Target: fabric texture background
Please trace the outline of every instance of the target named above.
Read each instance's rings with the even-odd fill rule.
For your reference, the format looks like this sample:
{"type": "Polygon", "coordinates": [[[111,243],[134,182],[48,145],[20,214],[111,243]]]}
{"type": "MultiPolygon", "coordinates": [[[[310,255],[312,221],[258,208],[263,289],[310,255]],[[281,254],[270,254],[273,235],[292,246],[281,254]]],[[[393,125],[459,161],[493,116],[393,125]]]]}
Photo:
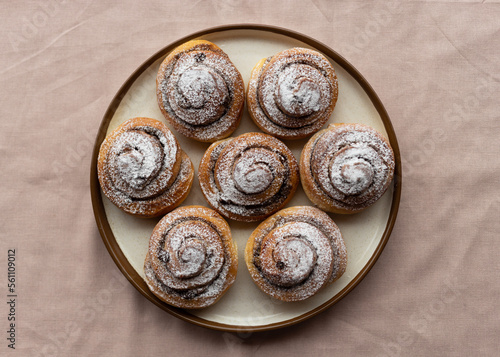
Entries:
{"type": "Polygon", "coordinates": [[[499,121],[500,67],[500,5],[491,1],[349,1],[305,0],[300,2],[223,0],[177,1],[1,1],[0,73],[1,233],[0,252],[0,295],[7,300],[7,249],[16,249],[17,298],[16,313],[16,352],[7,348],[9,304],[3,303],[0,309],[0,355],[47,356],[140,356],[166,354],[172,356],[272,356],[302,355],[311,351],[320,356],[343,355],[405,356],[412,355],[497,355],[500,345],[499,223],[500,195],[499,121]],[[389,114],[398,137],[403,163],[403,191],[398,218],[392,235],[382,255],[366,278],[345,298],[322,314],[292,327],[264,333],[237,334],[218,332],[192,325],[167,314],[145,299],[121,274],[108,253],[97,230],[90,201],[89,178],[90,159],[97,130],[107,106],[126,78],[146,59],[174,40],[205,28],[232,23],[254,23],[284,27],[312,37],[339,52],[361,72],[379,95],[389,114]]]}

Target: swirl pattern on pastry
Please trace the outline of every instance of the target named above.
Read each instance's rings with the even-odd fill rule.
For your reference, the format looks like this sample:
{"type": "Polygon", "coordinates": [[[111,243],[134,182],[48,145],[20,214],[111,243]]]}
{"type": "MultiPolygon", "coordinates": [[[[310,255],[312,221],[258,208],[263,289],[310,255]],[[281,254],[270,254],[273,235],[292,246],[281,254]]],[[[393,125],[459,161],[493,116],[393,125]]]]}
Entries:
{"type": "Polygon", "coordinates": [[[119,208],[126,212],[137,216],[148,217],[158,216],[170,211],[180,204],[187,196],[190,190],[194,176],[194,168],[190,159],[182,150],[173,134],[166,125],[154,119],[146,118],[132,118],[121,125],[105,138],[101,146],[98,159],[98,177],[104,195],[119,208]]]}
{"type": "Polygon", "coordinates": [[[211,209],[200,206],[185,206],[176,209],[161,219],[154,229],[149,242],[148,253],[145,260],[144,269],[147,284],[150,290],[161,300],[175,307],[192,309],[207,307],[217,302],[235,281],[237,270],[237,250],[231,236],[230,229],[227,223],[221,216],[211,209]]]}
{"type": "Polygon", "coordinates": [[[244,102],[244,85],[241,75],[225,53],[213,43],[203,40],[193,40],[182,45],[173,50],[165,59],[160,66],[157,76],[157,98],[160,109],[167,120],[177,131],[190,138],[204,142],[212,142],[229,136],[238,126],[241,118],[244,102]]]}
{"type": "Polygon", "coordinates": [[[394,154],[388,140],[371,127],[361,124],[332,124],[328,128],[317,133],[308,142],[302,152],[300,161],[301,179],[304,190],[309,199],[321,209],[335,213],[356,213],[374,204],[387,190],[394,176],[395,162],[394,154]]]}
{"type": "Polygon", "coordinates": [[[334,69],[328,60],[319,52],[303,48],[292,48],[260,61],[254,68],[248,85],[247,102],[250,115],[259,128],[265,132],[281,139],[297,139],[306,137],[320,130],[330,117],[334,109],[338,95],[338,82],[334,69]]]}
{"type": "Polygon", "coordinates": [[[225,217],[236,220],[249,222],[261,220],[278,211],[291,199],[299,183],[299,175],[298,164],[292,153],[284,143],[269,135],[261,133],[246,133],[235,138],[231,138],[214,143],[208,149],[201,160],[198,174],[202,192],[210,205],[225,217]]]}
{"type": "Polygon", "coordinates": [[[265,293],[277,299],[285,301],[299,301],[304,300],[314,295],[323,287],[340,278],[345,271],[347,264],[347,251],[340,231],[337,226],[327,214],[316,208],[309,206],[298,206],[281,210],[261,223],[254,231],[248,240],[245,251],[245,261],[251,276],[257,286],[265,293]]]}

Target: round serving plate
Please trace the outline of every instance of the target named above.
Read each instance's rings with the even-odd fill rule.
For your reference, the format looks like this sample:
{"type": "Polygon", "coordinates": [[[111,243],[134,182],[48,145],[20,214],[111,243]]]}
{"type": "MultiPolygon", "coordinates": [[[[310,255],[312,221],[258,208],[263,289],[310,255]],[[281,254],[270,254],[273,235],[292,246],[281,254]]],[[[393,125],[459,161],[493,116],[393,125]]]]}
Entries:
{"type": "MultiPolygon", "coordinates": [[[[294,324],[316,315],[333,305],[349,293],[366,275],[376,262],[388,240],[396,219],[401,193],[401,158],[395,133],[388,115],[376,93],[359,72],[335,51],[310,37],[282,28],[252,24],[248,25],[232,25],[212,28],[189,35],[170,44],[152,56],[127,79],[111,102],[102,120],[93,151],[90,176],[92,202],[97,225],[105,245],[116,264],[133,286],[158,307],[183,320],[202,326],[224,331],[249,332],[276,329],[294,324]],[[247,86],[252,67],[261,59],[285,49],[298,46],[316,49],[327,56],[335,68],[339,82],[339,94],[337,105],[328,123],[355,122],[370,125],[386,136],[392,145],[396,158],[395,178],[390,188],[376,204],[363,212],[353,215],[330,215],[341,229],[348,251],[348,265],[345,274],[337,281],[306,301],[287,303],[275,300],[262,293],[251,280],[244,261],[243,254],[247,239],[258,224],[229,221],[233,238],[238,246],[239,264],[236,282],[216,304],[208,308],[196,310],[183,310],[165,304],[150,292],[144,280],[143,265],[151,232],[159,219],[142,219],[125,214],[117,208],[101,193],[97,176],[97,159],[100,146],[105,137],[120,124],[133,117],[150,117],[165,122],[156,100],[155,86],[156,74],[161,62],[169,52],[182,43],[197,38],[212,41],[224,50],[241,73],[247,86]]],[[[197,170],[202,155],[210,144],[196,142],[185,137],[173,130],[182,148],[187,152],[197,170]]],[[[201,192],[198,181],[195,177],[192,190],[182,206],[195,204],[209,207],[201,192]]],[[[232,136],[259,131],[245,109],[241,124],[232,136]]],[[[312,205],[300,187],[287,206],[312,205]]],[[[286,142],[298,160],[307,139],[286,142]]]]}

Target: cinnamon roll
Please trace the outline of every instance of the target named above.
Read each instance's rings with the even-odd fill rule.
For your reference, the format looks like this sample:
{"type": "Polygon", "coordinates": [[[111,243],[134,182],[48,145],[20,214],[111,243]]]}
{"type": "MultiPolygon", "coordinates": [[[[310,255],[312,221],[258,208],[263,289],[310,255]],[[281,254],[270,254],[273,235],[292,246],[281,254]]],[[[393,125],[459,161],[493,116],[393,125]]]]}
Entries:
{"type": "Polygon", "coordinates": [[[250,236],[245,249],[245,259],[247,267],[254,282],[265,293],[277,299],[285,301],[299,301],[304,300],[314,295],[323,287],[340,278],[345,271],[347,264],[347,251],[340,230],[331,218],[324,212],[311,206],[298,206],[281,210],[261,223],[250,236]]]}
{"type": "Polygon", "coordinates": [[[150,238],[147,256],[144,265],[144,270],[147,284],[150,290],[161,300],[175,307],[191,309],[207,307],[218,301],[235,281],[238,263],[236,247],[232,239],[229,226],[221,216],[211,209],[200,206],[183,206],[171,212],[161,219],[154,229],[150,238]]]}
{"type": "Polygon", "coordinates": [[[246,133],[235,138],[231,138],[216,142],[209,147],[202,158],[198,172],[201,189],[206,199],[211,206],[225,217],[236,220],[249,222],[261,220],[283,208],[293,195],[299,183],[299,174],[298,163],[289,148],[281,141],[269,135],[261,133],[246,133]]]}
{"type": "Polygon", "coordinates": [[[333,124],[314,135],[308,142],[302,152],[300,162],[301,182],[305,192],[309,199],[321,209],[335,213],[356,213],[374,204],[387,190],[394,176],[395,162],[394,154],[389,142],[373,128],[360,124],[333,124]]]}
{"type": "Polygon", "coordinates": [[[281,52],[258,62],[252,71],[247,92],[247,102],[249,113],[256,124],[262,131],[282,139],[298,139],[306,137],[318,131],[329,119],[334,109],[338,95],[338,83],[335,71],[328,59],[319,52],[304,48],[293,48],[281,52]]]}
{"type": "Polygon", "coordinates": [[[192,40],[174,49],[165,59],[160,66],[157,76],[157,98],[160,109],[167,120],[178,132],[190,138],[203,142],[212,142],[229,136],[238,127],[241,117],[245,99],[244,92],[244,85],[241,75],[225,53],[213,43],[203,40],[192,40]]]}
{"type": "Polygon", "coordinates": [[[194,167],[188,156],[183,152],[174,136],[165,124],[154,119],[137,117],[129,119],[112,132],[103,142],[100,148],[98,159],[98,177],[103,193],[111,202],[124,211],[133,215],[145,217],[154,217],[167,213],[179,205],[187,196],[190,190],[194,176],[194,167]]]}

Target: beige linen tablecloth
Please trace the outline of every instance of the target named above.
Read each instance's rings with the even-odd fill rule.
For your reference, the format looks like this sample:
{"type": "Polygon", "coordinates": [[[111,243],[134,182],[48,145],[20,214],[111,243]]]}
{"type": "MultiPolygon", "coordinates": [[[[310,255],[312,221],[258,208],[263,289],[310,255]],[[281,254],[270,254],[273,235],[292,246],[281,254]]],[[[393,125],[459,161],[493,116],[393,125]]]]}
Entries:
{"type": "Polygon", "coordinates": [[[499,173],[500,5],[491,1],[413,1],[409,2],[305,0],[301,1],[243,1],[233,0],[171,1],[1,1],[0,73],[1,201],[0,286],[0,355],[39,356],[160,356],[301,355],[313,351],[318,355],[422,356],[427,355],[498,355],[500,330],[499,233],[500,184],[499,173]],[[398,137],[403,159],[403,190],[399,214],[392,236],[373,270],[348,296],[322,314],[289,328],[263,333],[233,334],[209,330],[181,321],[150,303],[123,277],[106,250],[94,222],[89,189],[89,170],[92,147],[105,109],[123,82],[143,61],[174,40],[204,28],[232,23],[256,23],[285,27],[312,37],[343,54],[366,78],[385,104],[398,137]],[[15,250],[15,350],[9,348],[11,302],[8,289],[8,262],[10,249],[15,250]]]}

